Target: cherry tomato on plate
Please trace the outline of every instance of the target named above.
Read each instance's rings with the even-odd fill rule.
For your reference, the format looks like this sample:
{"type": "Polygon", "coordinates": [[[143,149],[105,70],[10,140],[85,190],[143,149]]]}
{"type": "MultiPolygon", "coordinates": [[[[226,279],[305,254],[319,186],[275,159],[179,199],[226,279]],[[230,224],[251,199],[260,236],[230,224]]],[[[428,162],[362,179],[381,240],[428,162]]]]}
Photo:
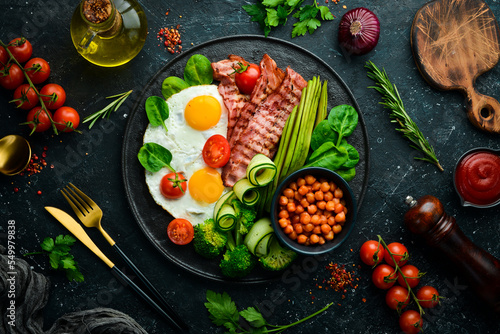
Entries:
{"type": "Polygon", "coordinates": [[[77,111],[70,107],[64,106],[57,109],[54,113],[53,121],[57,123],[55,125],[58,131],[69,132],[74,131],[78,126],[80,122],[80,117],[77,111]]]}
{"type": "Polygon", "coordinates": [[[42,83],[47,80],[50,74],[50,66],[47,61],[41,58],[32,58],[25,64],[24,68],[28,76],[34,84],[38,84],[42,83]]]}
{"type": "Polygon", "coordinates": [[[160,186],[160,191],[164,197],[170,199],[174,199],[182,197],[185,193],[187,188],[187,184],[186,179],[182,174],[172,172],[172,173],[167,174],[161,179],[160,186]]]}
{"type": "Polygon", "coordinates": [[[204,160],[206,164],[213,168],[219,168],[224,166],[229,161],[230,155],[230,147],[228,142],[226,138],[221,135],[217,134],[210,137],[205,144],[202,151],[202,155],[204,160]]]}
{"type": "Polygon", "coordinates": [[[5,67],[0,68],[0,85],[4,88],[9,90],[13,90],[20,86],[24,81],[25,78],[23,72],[17,64],[10,64],[5,67]]]}
{"type": "Polygon", "coordinates": [[[66,93],[64,89],[60,85],[51,83],[42,87],[40,93],[45,104],[47,108],[55,110],[63,106],[66,100],[66,93]]]}
{"type": "Polygon", "coordinates": [[[414,334],[419,333],[422,329],[422,325],[423,323],[421,315],[416,311],[412,310],[407,310],[409,311],[406,311],[402,314],[401,315],[399,319],[399,324],[402,331],[407,334],[414,334]]]}
{"type": "Polygon", "coordinates": [[[243,94],[251,94],[258,78],[259,78],[261,74],[260,67],[255,64],[243,64],[239,63],[239,68],[236,68],[235,81],[238,88],[243,94]]]}
{"type": "Polygon", "coordinates": [[[4,66],[5,65],[6,65],[9,59],[9,56],[5,48],[0,46],[0,65],[4,66]]]}
{"type": "Polygon", "coordinates": [[[364,242],[360,249],[360,255],[362,262],[368,265],[373,266],[380,263],[384,259],[385,249],[378,241],[373,240],[369,240],[364,242]]]}
{"type": "Polygon", "coordinates": [[[388,291],[385,298],[386,303],[389,307],[394,310],[402,310],[407,306],[410,301],[410,295],[407,289],[403,287],[399,286],[392,286],[388,291]]]}
{"type": "Polygon", "coordinates": [[[16,105],[16,107],[24,110],[28,110],[33,108],[38,105],[39,101],[38,96],[34,88],[27,84],[22,84],[14,91],[12,103],[13,101],[16,105]]]}
{"type": "Polygon", "coordinates": [[[380,264],[373,270],[372,277],[372,281],[377,288],[386,290],[392,287],[395,283],[397,279],[397,274],[394,269],[394,268],[386,264],[380,264]]]}
{"type": "Polygon", "coordinates": [[[9,42],[9,44],[8,49],[19,63],[23,63],[29,60],[32,54],[32,46],[30,42],[26,39],[24,38],[16,38],[9,42]]]}
{"type": "Polygon", "coordinates": [[[169,223],[167,229],[167,233],[170,240],[174,243],[178,245],[185,245],[189,243],[193,240],[194,234],[194,229],[192,225],[189,221],[185,219],[178,218],[173,220],[169,223]]]}
{"type": "MultiPolygon", "coordinates": [[[[420,278],[419,274],[420,274],[419,270],[417,267],[408,264],[401,267],[401,271],[404,276],[406,277],[406,281],[410,287],[410,288],[414,288],[415,287],[419,284],[420,278]]],[[[402,275],[398,275],[398,282],[401,286],[406,287],[407,285],[402,275]]]]}
{"type": "Polygon", "coordinates": [[[50,112],[51,111],[44,112],[40,106],[34,108],[29,112],[27,116],[27,120],[28,124],[31,129],[36,129],[33,131],[38,132],[43,132],[47,130],[51,127],[51,123],[49,118],[49,114],[51,118],[52,116],[50,112]]]}
{"type": "Polygon", "coordinates": [[[434,287],[430,286],[422,286],[418,291],[416,295],[417,299],[419,300],[419,304],[423,307],[428,308],[432,308],[439,304],[439,294],[438,292],[434,287]]]}
{"type": "MultiPolygon", "coordinates": [[[[391,252],[393,256],[395,261],[397,262],[399,266],[403,266],[407,261],[409,257],[407,248],[402,244],[397,242],[394,242],[387,245],[387,249],[391,252]]],[[[389,265],[394,267],[395,265],[390,253],[386,252],[384,256],[384,259],[389,265]]]]}

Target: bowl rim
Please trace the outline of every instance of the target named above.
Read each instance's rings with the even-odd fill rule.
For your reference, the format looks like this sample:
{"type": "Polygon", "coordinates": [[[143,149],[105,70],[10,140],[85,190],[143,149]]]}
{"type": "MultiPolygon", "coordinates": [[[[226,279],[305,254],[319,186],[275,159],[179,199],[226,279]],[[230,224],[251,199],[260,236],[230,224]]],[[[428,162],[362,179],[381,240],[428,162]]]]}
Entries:
{"type": "Polygon", "coordinates": [[[303,167],[287,176],[278,186],[273,196],[270,215],[273,228],[278,239],[282,243],[287,247],[300,254],[305,255],[320,255],[331,251],[341,246],[349,237],[354,227],[357,216],[357,210],[356,199],[352,190],[347,181],[346,181],[337,173],[329,169],[322,167],[303,167]],[[338,242],[325,243],[324,245],[318,246],[304,246],[297,243],[287,237],[283,232],[277,221],[277,201],[284,187],[290,183],[292,179],[297,178],[300,174],[308,172],[308,171],[325,173],[329,174],[336,178],[335,183],[338,184],[340,183],[345,195],[345,188],[352,203],[351,216],[349,219],[349,228],[343,230],[345,233],[338,242]]]}
{"type": "Polygon", "coordinates": [[[453,176],[453,184],[455,191],[459,198],[460,202],[463,207],[486,208],[490,208],[496,206],[500,204],[500,199],[492,203],[486,204],[476,204],[465,200],[462,196],[458,189],[456,179],[456,173],[459,165],[464,158],[476,152],[483,151],[493,153],[500,156],[500,149],[495,149],[487,147],[477,147],[468,150],[462,154],[456,162],[454,168],[452,178],[453,176]]]}

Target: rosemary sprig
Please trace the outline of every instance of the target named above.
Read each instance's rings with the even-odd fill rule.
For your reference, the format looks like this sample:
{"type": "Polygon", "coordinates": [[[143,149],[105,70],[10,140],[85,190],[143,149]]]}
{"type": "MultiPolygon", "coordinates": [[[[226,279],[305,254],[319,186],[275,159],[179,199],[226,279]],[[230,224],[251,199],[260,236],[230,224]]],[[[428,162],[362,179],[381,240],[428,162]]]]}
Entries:
{"type": "Polygon", "coordinates": [[[425,157],[415,157],[415,159],[426,161],[436,165],[440,171],[444,171],[437,158],[434,150],[415,123],[406,112],[403,102],[395,85],[391,83],[384,69],[380,70],[373,62],[368,61],[365,66],[369,71],[367,75],[369,78],[375,81],[376,86],[370,86],[382,95],[382,102],[379,102],[386,108],[391,110],[391,122],[399,124],[400,128],[395,129],[401,132],[403,136],[414,144],[409,146],[423,153],[425,157]]]}
{"type": "Polygon", "coordinates": [[[104,108],[84,118],[83,123],[92,122],[88,125],[90,130],[94,124],[100,117],[104,119],[105,118],[109,118],[112,112],[116,112],[123,103],[127,98],[134,90],[129,90],[129,91],[119,94],[107,97],[107,99],[115,98],[117,99],[109,104],[104,108]]]}

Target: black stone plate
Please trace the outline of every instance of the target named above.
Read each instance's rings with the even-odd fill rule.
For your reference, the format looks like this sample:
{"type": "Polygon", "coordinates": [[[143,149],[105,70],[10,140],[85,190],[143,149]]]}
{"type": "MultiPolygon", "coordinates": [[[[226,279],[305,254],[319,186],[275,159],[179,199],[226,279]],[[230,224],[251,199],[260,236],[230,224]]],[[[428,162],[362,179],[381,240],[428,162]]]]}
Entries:
{"type": "MultiPolygon", "coordinates": [[[[359,124],[347,141],[360,152],[360,161],[356,168],[357,175],[350,183],[360,208],[368,184],[369,155],[368,138],[364,121],[355,99],[349,89],[333,69],[322,60],[307,50],[288,42],[274,38],[250,35],[239,35],[209,41],[184,52],[172,60],[155,75],[143,90],[129,117],[125,132],[122,153],[122,169],[126,195],[132,211],[141,229],[157,249],[170,261],[194,274],[207,278],[220,281],[231,281],[220,274],[219,260],[207,260],[195,253],[192,246],[176,246],[169,241],[166,234],[166,226],[174,218],[153,201],[145,182],[144,171],[137,158],[137,154],[143,143],[143,135],[148,123],[144,107],[145,100],[152,95],[162,96],[161,85],[164,79],[169,76],[183,77],[183,70],[188,59],[194,54],[202,54],[212,61],[224,60],[230,54],[240,55],[250,62],[259,63],[264,53],[269,54],[283,70],[289,65],[307,80],[319,75],[322,80],[328,80],[328,89],[329,95],[328,108],[341,104],[349,104],[357,109],[359,116],[359,124]]],[[[278,277],[283,273],[274,273],[256,267],[250,275],[236,282],[255,283],[267,281],[278,277]]]]}

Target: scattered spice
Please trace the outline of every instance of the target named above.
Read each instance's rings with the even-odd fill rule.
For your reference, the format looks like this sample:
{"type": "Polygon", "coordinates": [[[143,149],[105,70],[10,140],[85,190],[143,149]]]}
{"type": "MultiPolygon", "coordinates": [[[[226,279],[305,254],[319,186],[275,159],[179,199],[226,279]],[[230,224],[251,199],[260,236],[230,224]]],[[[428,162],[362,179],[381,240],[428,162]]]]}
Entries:
{"type": "Polygon", "coordinates": [[[182,50],[182,43],[180,31],[179,32],[180,24],[175,27],[167,28],[161,28],[158,33],[157,37],[163,44],[167,49],[168,52],[172,54],[176,53],[180,53],[182,50]]]}
{"type": "Polygon", "coordinates": [[[30,176],[34,174],[40,173],[42,169],[46,166],[47,166],[47,163],[45,159],[47,156],[47,152],[48,148],[49,147],[45,146],[41,155],[41,159],[38,155],[34,153],[32,155],[29,163],[25,170],[18,175],[26,175],[30,176]]]}
{"type": "Polygon", "coordinates": [[[330,278],[322,280],[322,285],[317,285],[320,289],[324,287],[325,290],[332,289],[339,292],[339,291],[343,293],[342,298],[343,300],[345,297],[345,293],[347,293],[347,288],[350,287],[355,289],[359,286],[354,282],[359,280],[354,276],[355,272],[346,270],[345,265],[340,265],[336,263],[330,263],[324,268],[330,273],[330,278]]]}

